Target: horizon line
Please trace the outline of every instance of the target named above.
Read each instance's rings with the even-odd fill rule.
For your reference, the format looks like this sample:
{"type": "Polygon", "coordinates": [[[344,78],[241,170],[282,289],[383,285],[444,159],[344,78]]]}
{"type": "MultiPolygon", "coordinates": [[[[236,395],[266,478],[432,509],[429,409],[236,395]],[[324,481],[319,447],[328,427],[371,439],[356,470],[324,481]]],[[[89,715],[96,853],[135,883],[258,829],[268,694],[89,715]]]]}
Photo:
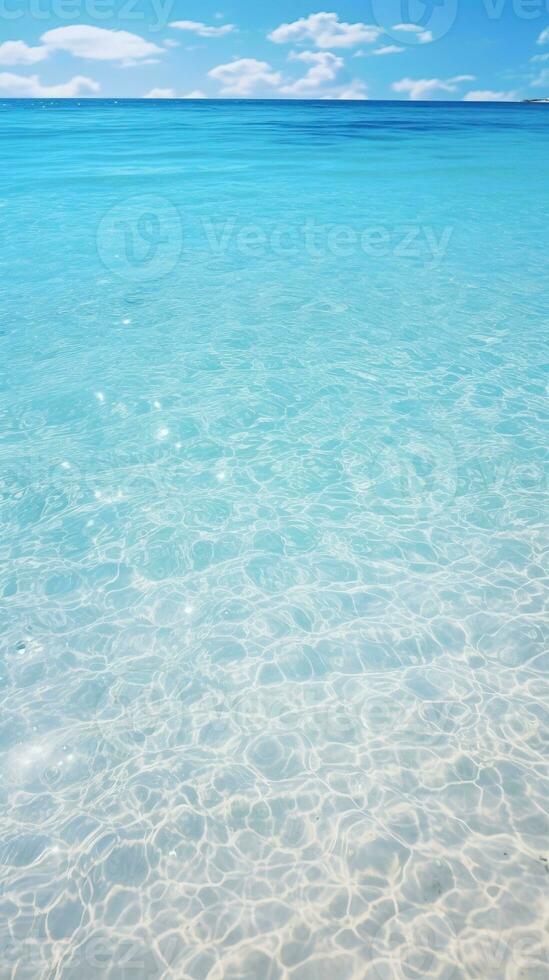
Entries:
{"type": "Polygon", "coordinates": [[[456,99],[450,100],[388,99],[337,99],[321,98],[299,99],[284,98],[202,97],[192,98],[183,96],[165,97],[132,96],[35,96],[0,96],[0,103],[8,101],[25,102],[125,102],[164,103],[182,102],[205,103],[229,103],[233,102],[246,103],[325,104],[372,104],[387,103],[403,105],[480,105],[516,105],[549,102],[549,98],[502,100],[474,100],[456,99]]]}

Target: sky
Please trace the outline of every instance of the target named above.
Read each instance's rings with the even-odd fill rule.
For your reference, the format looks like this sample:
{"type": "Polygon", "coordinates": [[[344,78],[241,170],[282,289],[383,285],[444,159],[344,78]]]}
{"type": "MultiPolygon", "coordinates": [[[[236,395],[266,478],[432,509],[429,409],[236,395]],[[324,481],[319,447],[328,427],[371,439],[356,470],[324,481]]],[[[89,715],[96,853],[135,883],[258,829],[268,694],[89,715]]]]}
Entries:
{"type": "Polygon", "coordinates": [[[300,0],[95,0],[0,0],[0,97],[207,98],[364,99],[504,101],[549,97],[549,0],[327,0],[326,4],[300,0]]]}

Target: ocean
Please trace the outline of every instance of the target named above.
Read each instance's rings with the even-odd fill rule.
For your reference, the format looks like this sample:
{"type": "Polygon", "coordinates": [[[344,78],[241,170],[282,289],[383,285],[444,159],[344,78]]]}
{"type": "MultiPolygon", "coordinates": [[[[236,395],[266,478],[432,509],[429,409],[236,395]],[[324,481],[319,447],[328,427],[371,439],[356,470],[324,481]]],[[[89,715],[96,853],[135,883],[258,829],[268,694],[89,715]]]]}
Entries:
{"type": "Polygon", "coordinates": [[[549,974],[544,932],[547,910],[547,614],[549,115],[546,105],[342,102],[4,101],[0,101],[0,268],[3,298],[0,319],[0,972],[1,978],[255,980],[545,979],[549,974]]]}

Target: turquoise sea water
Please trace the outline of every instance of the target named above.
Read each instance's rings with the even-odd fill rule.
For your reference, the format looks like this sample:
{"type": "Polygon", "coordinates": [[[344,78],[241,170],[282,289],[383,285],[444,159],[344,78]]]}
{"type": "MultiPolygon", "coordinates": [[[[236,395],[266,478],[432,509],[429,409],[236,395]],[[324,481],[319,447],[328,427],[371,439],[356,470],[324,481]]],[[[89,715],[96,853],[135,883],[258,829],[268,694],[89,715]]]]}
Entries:
{"type": "Polygon", "coordinates": [[[191,978],[195,980],[400,980],[404,978],[548,978],[545,936],[548,885],[547,752],[547,309],[549,106],[439,104],[0,102],[0,213],[2,300],[0,319],[0,976],[8,978],[191,978]]]}

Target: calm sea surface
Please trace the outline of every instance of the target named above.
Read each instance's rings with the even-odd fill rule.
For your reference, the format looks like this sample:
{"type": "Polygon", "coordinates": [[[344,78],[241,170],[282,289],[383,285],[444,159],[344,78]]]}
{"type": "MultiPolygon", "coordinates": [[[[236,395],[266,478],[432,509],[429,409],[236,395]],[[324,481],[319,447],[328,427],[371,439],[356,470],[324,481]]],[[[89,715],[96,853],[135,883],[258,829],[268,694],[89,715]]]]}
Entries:
{"type": "Polygon", "coordinates": [[[549,106],[368,103],[90,102],[0,102],[0,880],[0,977],[21,980],[278,980],[547,979],[549,967],[544,948],[548,888],[547,749],[547,577],[549,106]]]}

